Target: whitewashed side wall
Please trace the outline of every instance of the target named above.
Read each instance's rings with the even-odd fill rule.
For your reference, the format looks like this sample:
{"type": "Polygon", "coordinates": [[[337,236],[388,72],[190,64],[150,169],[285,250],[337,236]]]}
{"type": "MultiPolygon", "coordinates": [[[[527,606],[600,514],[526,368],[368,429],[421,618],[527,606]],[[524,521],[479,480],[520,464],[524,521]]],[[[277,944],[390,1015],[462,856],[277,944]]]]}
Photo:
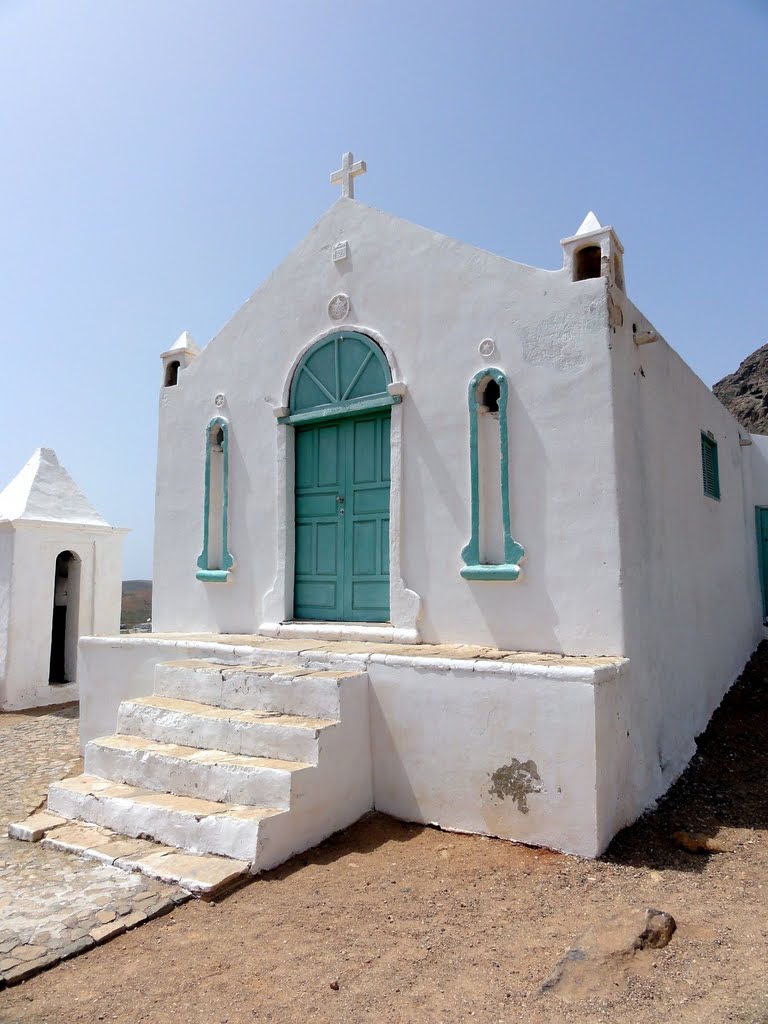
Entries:
{"type": "Polygon", "coordinates": [[[760,637],[760,605],[748,449],[739,445],[740,425],[663,339],[638,348],[632,340],[632,323],[639,318],[634,305],[624,301],[624,324],[613,337],[614,411],[622,554],[622,585],[626,647],[632,670],[626,686],[604,696],[605,723],[614,721],[617,731],[608,744],[614,761],[603,757],[599,815],[605,829],[612,832],[636,817],[679,775],[695,751],[695,739],[740,671],[760,637]],[[703,494],[700,431],[711,431],[718,446],[721,500],[703,494]]]}
{"type": "Polygon", "coordinates": [[[394,375],[408,384],[402,408],[402,475],[398,482],[402,531],[392,522],[393,544],[401,536],[401,570],[405,585],[422,598],[420,629],[423,640],[484,643],[500,647],[584,654],[623,654],[607,314],[603,280],[571,283],[564,271],[540,271],[488,254],[347,200],[340,200],[172,386],[161,391],[156,511],[153,623],[157,631],[255,632],[266,619],[267,595],[290,579],[290,509],[283,519],[277,510],[291,448],[281,440],[273,409],[285,403],[292,369],[304,348],[336,327],[328,316],[328,300],[341,291],[351,297],[351,313],[345,324],[379,339],[394,359],[394,375]],[[524,576],[513,584],[462,581],[460,552],[470,537],[470,507],[467,388],[472,375],[489,365],[504,370],[510,381],[509,437],[512,534],[525,546],[524,576]],[[230,548],[237,563],[228,584],[203,583],[194,579],[202,542],[205,427],[216,414],[230,420],[230,548]],[[337,264],[330,257],[334,242],[348,240],[350,259],[337,264]],[[478,354],[481,340],[491,337],[497,350],[489,357],[478,354]],[[288,556],[277,556],[280,529],[288,535],[288,556]],[[223,406],[213,404],[218,392],[225,396],[223,406]]]}
{"type": "Polygon", "coordinates": [[[13,558],[14,536],[12,528],[8,526],[0,527],[0,709],[5,704],[6,676],[8,662],[10,615],[11,604],[10,599],[13,576],[13,558]]]}

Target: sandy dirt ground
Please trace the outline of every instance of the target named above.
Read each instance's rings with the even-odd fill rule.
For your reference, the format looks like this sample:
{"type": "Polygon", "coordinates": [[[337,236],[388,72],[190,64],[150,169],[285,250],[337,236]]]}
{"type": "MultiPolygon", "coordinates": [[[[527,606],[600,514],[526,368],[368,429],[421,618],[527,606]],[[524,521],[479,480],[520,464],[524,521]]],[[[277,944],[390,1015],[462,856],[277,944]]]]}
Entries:
{"type": "Polygon", "coordinates": [[[567,1022],[669,1020],[677,1022],[767,1024],[768,1013],[768,645],[763,645],[713,720],[689,769],[657,810],[620,834],[601,861],[590,861],[486,838],[451,834],[374,815],[215,904],[195,902],[0,994],[0,1020],[5,1024],[86,1024],[103,1020],[149,1024],[291,1024],[487,1022],[567,1022]],[[611,915],[632,907],[654,907],[674,915],[678,929],[665,949],[621,950],[598,961],[576,959],[568,981],[542,993],[542,984],[583,932],[609,936],[611,915]],[[708,836],[722,852],[694,853],[681,848],[673,837],[680,829],[708,836]]]}

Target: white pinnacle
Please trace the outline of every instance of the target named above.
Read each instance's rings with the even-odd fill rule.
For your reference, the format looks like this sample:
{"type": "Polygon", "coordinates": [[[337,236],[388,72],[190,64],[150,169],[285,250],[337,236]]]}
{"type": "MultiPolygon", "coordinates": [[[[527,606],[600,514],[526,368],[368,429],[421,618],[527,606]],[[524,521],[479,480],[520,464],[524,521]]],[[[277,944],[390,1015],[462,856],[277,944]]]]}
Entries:
{"type": "Polygon", "coordinates": [[[0,494],[0,520],[42,520],[108,526],[106,522],[93,507],[58,460],[54,450],[40,447],[17,475],[0,494]]]}
{"type": "Polygon", "coordinates": [[[198,355],[199,349],[190,334],[185,330],[174,343],[169,351],[181,351],[186,350],[198,355]]]}
{"type": "Polygon", "coordinates": [[[602,228],[602,226],[594,212],[590,211],[584,219],[577,231],[575,235],[583,235],[602,228]]]}
{"type": "Polygon", "coordinates": [[[342,168],[330,174],[330,182],[332,185],[341,184],[342,190],[342,197],[350,198],[354,198],[354,177],[365,173],[367,169],[365,161],[353,162],[353,156],[352,152],[346,152],[342,158],[342,168]]]}

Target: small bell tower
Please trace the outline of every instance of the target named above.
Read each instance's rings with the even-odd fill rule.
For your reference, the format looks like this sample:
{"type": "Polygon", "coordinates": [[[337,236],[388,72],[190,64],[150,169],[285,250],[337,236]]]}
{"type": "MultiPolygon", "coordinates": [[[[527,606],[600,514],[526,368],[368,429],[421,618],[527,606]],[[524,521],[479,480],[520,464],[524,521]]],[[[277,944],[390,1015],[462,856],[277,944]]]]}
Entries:
{"type": "Polygon", "coordinates": [[[594,213],[590,211],[574,235],[560,241],[564,254],[564,269],[569,271],[572,282],[605,276],[609,283],[624,292],[623,247],[612,226],[602,226],[594,213]]]}
{"type": "Polygon", "coordinates": [[[189,333],[185,331],[179,337],[170,349],[161,355],[163,366],[163,387],[175,386],[178,382],[178,375],[180,371],[186,369],[198,354],[200,350],[189,333]]]}

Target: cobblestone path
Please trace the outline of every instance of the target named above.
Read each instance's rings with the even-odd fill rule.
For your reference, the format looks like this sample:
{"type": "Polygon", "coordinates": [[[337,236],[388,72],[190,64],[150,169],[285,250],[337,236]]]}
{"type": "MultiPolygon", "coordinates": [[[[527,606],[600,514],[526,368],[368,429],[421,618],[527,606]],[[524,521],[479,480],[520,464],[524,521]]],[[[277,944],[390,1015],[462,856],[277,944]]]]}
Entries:
{"type": "Polygon", "coordinates": [[[43,848],[40,844],[9,840],[5,831],[9,822],[20,820],[45,801],[48,784],[73,772],[79,766],[77,705],[70,705],[40,713],[0,714],[0,988],[22,980],[60,960],[75,955],[188,899],[188,894],[177,887],[77,856],[43,848]]]}

